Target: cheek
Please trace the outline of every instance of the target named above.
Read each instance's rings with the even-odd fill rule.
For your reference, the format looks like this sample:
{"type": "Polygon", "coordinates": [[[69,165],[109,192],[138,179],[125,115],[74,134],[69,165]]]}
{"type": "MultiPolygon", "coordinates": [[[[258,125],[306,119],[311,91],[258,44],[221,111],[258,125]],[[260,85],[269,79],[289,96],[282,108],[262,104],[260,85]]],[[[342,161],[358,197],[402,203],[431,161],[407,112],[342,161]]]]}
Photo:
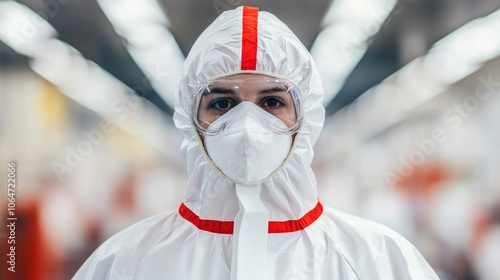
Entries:
{"type": "Polygon", "coordinates": [[[199,124],[205,129],[208,127],[208,117],[206,113],[202,111],[199,111],[197,116],[199,124]]]}
{"type": "Polygon", "coordinates": [[[220,117],[220,115],[219,114],[215,114],[211,112],[201,109],[200,109],[197,116],[199,124],[205,129],[207,129],[210,124],[220,117]]]}
{"type": "Polygon", "coordinates": [[[289,116],[289,119],[293,121],[294,124],[297,120],[296,113],[294,108],[292,108],[288,111],[287,115],[289,116]]]}
{"type": "Polygon", "coordinates": [[[278,115],[277,116],[280,120],[284,122],[287,127],[290,127],[294,125],[296,121],[296,117],[295,112],[293,109],[286,109],[278,115]]]}

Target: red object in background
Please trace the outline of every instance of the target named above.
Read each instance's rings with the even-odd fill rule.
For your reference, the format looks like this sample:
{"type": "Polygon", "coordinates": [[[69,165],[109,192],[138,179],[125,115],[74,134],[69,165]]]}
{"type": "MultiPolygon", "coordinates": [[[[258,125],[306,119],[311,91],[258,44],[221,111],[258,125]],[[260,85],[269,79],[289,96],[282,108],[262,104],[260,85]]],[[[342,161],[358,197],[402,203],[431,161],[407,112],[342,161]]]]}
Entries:
{"type": "Polygon", "coordinates": [[[443,184],[448,177],[447,171],[445,166],[440,164],[429,164],[425,165],[422,165],[414,168],[412,173],[409,176],[403,177],[399,180],[395,184],[397,188],[411,195],[419,195],[423,196],[427,198],[431,196],[433,192],[443,184]]]}
{"type": "Polygon", "coordinates": [[[489,217],[487,213],[483,212],[479,212],[475,217],[472,232],[471,249],[473,253],[475,253],[486,235],[490,230],[492,226],[492,224],[489,217]]]}
{"type": "Polygon", "coordinates": [[[113,197],[114,201],[114,205],[117,210],[124,213],[133,213],[136,209],[135,199],[136,193],[135,194],[136,179],[136,175],[133,173],[129,173],[119,184],[119,186],[113,197]]]}
{"type": "Polygon", "coordinates": [[[41,211],[41,205],[38,200],[23,204],[17,203],[15,213],[16,221],[8,221],[5,217],[2,219],[3,223],[15,222],[15,244],[8,244],[7,240],[10,234],[10,229],[4,225],[2,227],[2,237],[1,241],[2,253],[1,271],[0,273],[1,279],[10,280],[49,280],[62,279],[62,263],[59,255],[56,254],[52,247],[47,241],[46,235],[43,227],[41,211]],[[9,257],[6,255],[10,253],[11,246],[15,246],[15,272],[8,271],[11,264],[7,263],[9,257]]]}

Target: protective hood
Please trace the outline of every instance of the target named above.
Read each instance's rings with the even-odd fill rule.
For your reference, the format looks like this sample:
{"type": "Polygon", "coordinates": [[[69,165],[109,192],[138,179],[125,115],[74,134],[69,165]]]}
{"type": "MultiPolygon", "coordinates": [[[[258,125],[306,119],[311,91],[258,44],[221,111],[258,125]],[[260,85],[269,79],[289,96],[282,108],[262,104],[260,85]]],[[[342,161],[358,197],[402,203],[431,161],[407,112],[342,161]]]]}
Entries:
{"type": "Polygon", "coordinates": [[[297,86],[303,96],[304,108],[304,121],[301,129],[296,137],[291,157],[285,167],[262,185],[260,196],[269,213],[269,221],[297,220],[313,209],[318,204],[316,180],[310,166],[313,156],[313,146],[319,135],[324,121],[323,92],[321,81],[312,58],[306,49],[292,31],[272,14],[245,7],[241,7],[223,13],[198,37],[186,59],[176,98],[174,118],[175,126],[184,133],[184,140],[181,148],[186,160],[188,183],[183,204],[201,220],[215,220],[232,221],[238,211],[238,202],[235,192],[234,183],[224,178],[207,155],[191,120],[190,113],[191,98],[197,86],[206,81],[211,79],[243,73],[254,73],[287,79],[297,86]]]}

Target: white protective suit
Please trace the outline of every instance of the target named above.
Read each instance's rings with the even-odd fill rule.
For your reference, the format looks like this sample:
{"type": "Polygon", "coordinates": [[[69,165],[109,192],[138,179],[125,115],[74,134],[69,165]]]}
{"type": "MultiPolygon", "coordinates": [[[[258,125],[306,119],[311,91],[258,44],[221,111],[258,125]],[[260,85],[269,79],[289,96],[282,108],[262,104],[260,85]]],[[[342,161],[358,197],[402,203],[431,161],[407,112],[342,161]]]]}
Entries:
{"type": "Polygon", "coordinates": [[[190,111],[192,94],[196,86],[209,79],[242,73],[255,73],[286,78],[298,87],[304,99],[304,120],[286,165],[261,185],[260,198],[269,213],[269,230],[265,263],[265,279],[398,279],[439,279],[435,273],[412,244],[388,228],[329,208],[323,208],[318,199],[315,177],[310,167],[313,156],[313,146],[319,135],[324,121],[323,92],[321,81],[311,56],[295,35],[271,13],[257,12],[246,6],[223,13],[203,32],[193,46],[186,60],[178,94],[174,118],[176,125],[185,135],[182,147],[187,165],[188,183],[183,203],[177,211],[159,214],[138,223],[113,236],[98,248],[72,279],[120,279],[204,279],[225,280],[231,277],[233,222],[239,209],[234,183],[224,178],[206,154],[191,120],[190,111]],[[244,28],[243,14],[250,17],[245,24],[257,24],[257,41],[251,40],[251,35],[242,35],[244,28]],[[256,46],[256,57],[252,57],[252,49],[256,46]]]}

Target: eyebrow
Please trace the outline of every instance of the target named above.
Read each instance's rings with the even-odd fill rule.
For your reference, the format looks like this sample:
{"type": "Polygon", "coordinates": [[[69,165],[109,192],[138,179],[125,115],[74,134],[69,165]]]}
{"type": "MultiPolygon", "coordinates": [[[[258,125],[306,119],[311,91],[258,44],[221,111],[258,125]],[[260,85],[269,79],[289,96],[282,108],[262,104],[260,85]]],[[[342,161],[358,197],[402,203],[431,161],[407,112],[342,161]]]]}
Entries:
{"type": "Polygon", "coordinates": [[[262,94],[264,94],[280,92],[288,92],[288,89],[285,87],[281,87],[278,86],[270,88],[261,90],[257,93],[262,94]]]}

